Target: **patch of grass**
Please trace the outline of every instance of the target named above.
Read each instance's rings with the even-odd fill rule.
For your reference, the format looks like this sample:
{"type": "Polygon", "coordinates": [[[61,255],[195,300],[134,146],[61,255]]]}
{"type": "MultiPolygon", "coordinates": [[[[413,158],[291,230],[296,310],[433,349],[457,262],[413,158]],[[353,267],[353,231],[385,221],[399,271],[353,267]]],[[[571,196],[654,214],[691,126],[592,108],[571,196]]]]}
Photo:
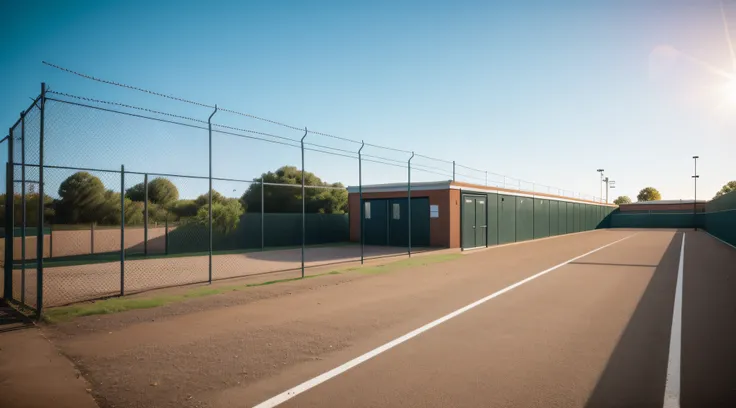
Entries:
{"type": "Polygon", "coordinates": [[[191,299],[216,295],[234,291],[238,291],[253,287],[265,286],[280,283],[290,282],[330,275],[336,275],[351,271],[358,271],[364,274],[378,274],[390,272],[403,268],[421,266],[450,261],[459,258],[461,254],[444,254],[406,259],[382,265],[363,267],[348,267],[319,274],[309,275],[303,277],[288,278],[241,285],[224,286],[216,288],[208,287],[193,288],[181,295],[157,296],[142,298],[112,298],[89,303],[50,308],[44,313],[43,318],[50,323],[55,323],[67,321],[77,317],[117,313],[130,310],[154,308],[191,299]]]}
{"type": "Polygon", "coordinates": [[[360,273],[367,274],[378,274],[390,272],[399,269],[410,267],[422,266],[445,262],[457,259],[463,255],[460,254],[444,254],[440,255],[434,255],[411,258],[390,263],[382,265],[372,266],[359,269],[360,273]]]}

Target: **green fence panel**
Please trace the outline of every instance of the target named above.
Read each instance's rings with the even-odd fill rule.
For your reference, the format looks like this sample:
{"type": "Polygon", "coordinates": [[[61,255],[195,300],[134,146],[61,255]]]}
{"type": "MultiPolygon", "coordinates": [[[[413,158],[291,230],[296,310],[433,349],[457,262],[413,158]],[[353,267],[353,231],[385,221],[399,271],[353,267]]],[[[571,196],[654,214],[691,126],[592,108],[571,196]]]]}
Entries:
{"type": "Polygon", "coordinates": [[[499,238],[499,202],[497,194],[489,193],[487,196],[487,245],[489,246],[498,244],[499,238]]]}
{"type": "Polygon", "coordinates": [[[729,209],[725,210],[720,210],[705,214],[705,228],[709,233],[730,244],[736,245],[736,209],[729,209]]]}
{"type": "Polygon", "coordinates": [[[567,209],[569,203],[565,202],[559,202],[559,227],[558,231],[560,235],[568,233],[568,224],[567,209]]]}
{"type": "MultiPolygon", "coordinates": [[[[305,237],[307,245],[347,242],[349,238],[349,219],[347,214],[306,214],[305,221],[306,230],[305,237]]],[[[260,214],[256,213],[251,214],[247,213],[242,216],[238,226],[235,230],[227,234],[213,230],[213,247],[214,251],[246,249],[257,249],[261,247],[260,214]]],[[[302,244],[302,221],[301,214],[284,213],[280,214],[270,214],[266,213],[264,219],[265,229],[263,238],[265,247],[298,246],[302,244]]],[[[179,253],[204,252],[208,251],[208,230],[206,226],[195,222],[191,222],[170,229],[168,236],[169,253],[174,254],[179,253]]]]}
{"type": "Polygon", "coordinates": [[[656,213],[642,214],[640,213],[630,214],[618,212],[611,215],[611,228],[693,228],[696,226],[702,226],[704,214],[698,214],[695,218],[692,213],[656,213]]]}
{"type": "Polygon", "coordinates": [[[550,230],[550,200],[537,198],[533,199],[534,225],[533,232],[534,239],[548,237],[550,230]]]}
{"type": "Polygon", "coordinates": [[[559,226],[559,208],[560,202],[555,200],[549,200],[549,236],[555,236],[560,234],[559,226]]]}
{"type": "MultiPolygon", "coordinates": [[[[26,236],[31,237],[37,237],[37,227],[26,227],[26,236]]],[[[22,237],[22,228],[18,227],[15,227],[13,232],[15,237],[22,237]]],[[[44,227],[43,231],[45,235],[50,235],[52,229],[48,227],[44,227]]],[[[0,227],[0,238],[5,238],[5,228],[0,227]]],[[[35,247],[32,249],[35,251],[35,247]]],[[[89,228],[89,225],[86,226],[89,228]]]]}
{"type": "Polygon", "coordinates": [[[525,197],[516,197],[516,242],[534,239],[534,205],[533,198],[525,197]]]}
{"type": "Polygon", "coordinates": [[[499,238],[498,243],[501,244],[516,242],[516,199],[514,196],[506,195],[498,195],[498,218],[499,238]]]}
{"type": "Polygon", "coordinates": [[[572,232],[579,232],[580,230],[580,204],[578,203],[571,203],[572,207],[572,211],[573,227],[572,232]]]}

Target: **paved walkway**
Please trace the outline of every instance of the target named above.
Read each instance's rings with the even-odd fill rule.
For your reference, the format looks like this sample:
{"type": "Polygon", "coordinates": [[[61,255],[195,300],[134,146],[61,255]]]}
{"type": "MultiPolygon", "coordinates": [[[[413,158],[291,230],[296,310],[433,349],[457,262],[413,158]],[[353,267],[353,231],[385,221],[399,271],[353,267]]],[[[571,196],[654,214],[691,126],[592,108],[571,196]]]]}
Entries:
{"type": "Polygon", "coordinates": [[[0,301],[0,407],[15,408],[96,408],[97,404],[87,390],[89,387],[67,359],[56,350],[53,344],[49,342],[35,326],[20,316],[17,312],[0,301]]]}

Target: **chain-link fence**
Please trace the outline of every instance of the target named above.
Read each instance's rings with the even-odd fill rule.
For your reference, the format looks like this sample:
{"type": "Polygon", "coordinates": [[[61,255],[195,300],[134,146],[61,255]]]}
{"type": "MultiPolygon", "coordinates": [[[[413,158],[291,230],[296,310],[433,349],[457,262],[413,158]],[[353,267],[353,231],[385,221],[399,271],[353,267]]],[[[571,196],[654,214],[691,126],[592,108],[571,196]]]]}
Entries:
{"type": "Polygon", "coordinates": [[[362,234],[351,236],[348,193],[343,181],[358,186],[403,181],[405,186],[424,181],[450,180],[504,188],[583,197],[574,193],[524,181],[407,151],[312,131],[255,116],[146,91],[146,98],[155,98],[157,109],[142,108],[143,99],[132,105],[68,94],[42,88],[42,93],[24,113],[0,145],[9,155],[3,204],[4,274],[2,296],[36,309],[166,287],[289,270],[302,277],[313,267],[409,253],[426,248],[426,242],[412,244],[410,227],[407,232],[408,242],[389,246],[366,246],[362,234]]]}

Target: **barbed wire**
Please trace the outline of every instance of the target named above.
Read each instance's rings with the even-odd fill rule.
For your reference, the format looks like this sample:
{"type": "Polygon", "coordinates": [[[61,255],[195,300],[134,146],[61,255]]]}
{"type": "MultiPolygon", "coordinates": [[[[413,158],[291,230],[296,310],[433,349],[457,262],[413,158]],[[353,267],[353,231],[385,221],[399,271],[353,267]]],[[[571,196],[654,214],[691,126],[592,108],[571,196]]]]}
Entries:
{"type": "MultiPolygon", "coordinates": [[[[100,78],[63,67],[46,61],[41,61],[44,65],[93,81],[137,91],[172,100],[197,106],[215,109],[215,105],[207,104],[130,85],[100,78]]],[[[357,144],[363,144],[363,142],[356,140],[323,132],[316,131],[294,126],[278,121],[230,109],[217,107],[221,111],[269,123],[293,130],[304,131],[308,134],[313,134],[357,144]]],[[[146,111],[152,113],[203,123],[208,123],[198,119],[156,111],[144,108],[135,107],[131,105],[114,103],[118,106],[146,111]]],[[[295,141],[294,139],[251,130],[231,127],[225,125],[213,124],[219,127],[277,138],[284,140],[295,141]]],[[[365,146],[408,154],[412,154],[412,151],[369,143],[364,143],[365,146]]],[[[420,154],[414,154],[418,157],[448,163],[454,162],[420,154]]],[[[479,172],[487,172],[482,170],[455,163],[456,166],[479,172]]],[[[81,99],[101,103],[105,102],[89,98],[79,97],[81,99]]],[[[53,94],[75,97],[67,94],[51,91],[53,94]]],[[[332,148],[324,146],[321,147],[339,151],[343,149],[332,148]]],[[[515,178],[495,173],[491,173],[502,177],[515,178]]],[[[544,186],[551,188],[560,189],[549,186],[544,186]]]]}

